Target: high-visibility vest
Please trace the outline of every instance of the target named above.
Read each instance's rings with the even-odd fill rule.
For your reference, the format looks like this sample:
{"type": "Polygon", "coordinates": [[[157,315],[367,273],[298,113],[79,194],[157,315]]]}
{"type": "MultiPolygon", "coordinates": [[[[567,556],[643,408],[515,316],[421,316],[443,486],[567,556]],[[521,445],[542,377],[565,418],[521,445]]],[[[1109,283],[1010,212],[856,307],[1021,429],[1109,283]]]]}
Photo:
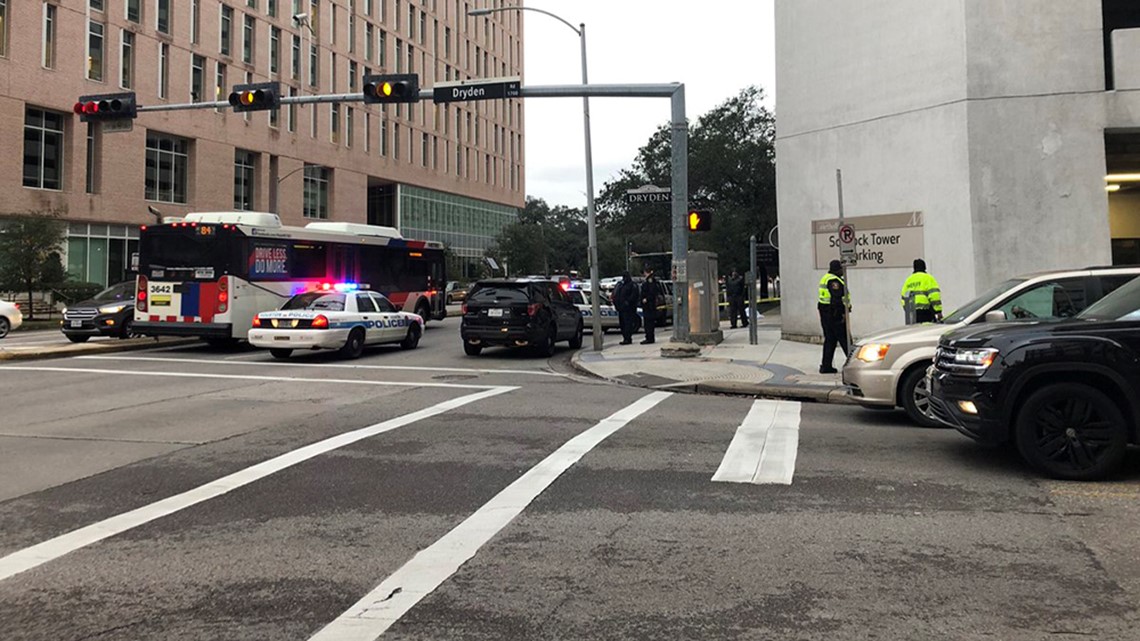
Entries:
{"type": "Polygon", "coordinates": [[[845,308],[850,308],[850,298],[846,288],[845,283],[842,278],[829,272],[822,277],[819,286],[819,304],[826,306],[831,304],[831,292],[828,286],[832,280],[838,280],[844,288],[843,301],[845,308]]]}
{"type": "Polygon", "coordinates": [[[934,277],[924,272],[915,272],[905,281],[901,291],[900,304],[905,308],[909,297],[913,297],[914,309],[919,310],[932,310],[938,313],[942,313],[942,302],[939,284],[934,277]]]}

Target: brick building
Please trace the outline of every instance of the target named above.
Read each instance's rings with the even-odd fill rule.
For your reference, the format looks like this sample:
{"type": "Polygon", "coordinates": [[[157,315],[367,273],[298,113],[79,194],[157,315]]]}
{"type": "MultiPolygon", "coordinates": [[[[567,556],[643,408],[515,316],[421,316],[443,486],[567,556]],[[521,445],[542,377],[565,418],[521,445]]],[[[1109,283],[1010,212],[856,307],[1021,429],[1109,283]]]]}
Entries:
{"type": "Polygon", "coordinates": [[[435,82],[522,75],[522,23],[519,11],[469,18],[470,1],[439,0],[0,0],[0,140],[7,153],[0,154],[0,216],[44,209],[65,209],[69,227],[65,264],[73,278],[105,283],[125,277],[139,225],[155,221],[147,206],[169,215],[228,209],[275,211],[291,226],[319,219],[397,226],[408,237],[446,242],[457,255],[474,262],[525,202],[521,99],[443,104],[365,105],[361,102],[283,106],[279,111],[244,114],[212,109],[139,113],[131,131],[110,133],[80,121],[71,111],[78,95],[135,91],[141,106],[225,100],[234,84],[280,80],[283,96],[360,92],[363,74],[416,72],[427,89],[435,82]]]}

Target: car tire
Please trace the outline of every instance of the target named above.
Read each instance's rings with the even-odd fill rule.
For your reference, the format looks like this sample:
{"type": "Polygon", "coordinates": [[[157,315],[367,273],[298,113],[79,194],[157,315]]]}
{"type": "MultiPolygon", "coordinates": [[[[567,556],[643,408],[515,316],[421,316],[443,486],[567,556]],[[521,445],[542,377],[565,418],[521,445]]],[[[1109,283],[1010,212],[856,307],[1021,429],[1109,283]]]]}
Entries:
{"type": "Polygon", "coordinates": [[[453,303],[453,299],[451,295],[447,295],[445,301],[446,305],[450,305],[453,303]]]}
{"type": "Polygon", "coordinates": [[[422,333],[418,325],[413,323],[409,326],[407,334],[403,341],[399,342],[402,349],[409,350],[414,349],[418,346],[422,333]]]}
{"type": "Polygon", "coordinates": [[[910,420],[922,427],[933,428],[946,427],[927,415],[930,393],[925,376],[926,366],[913,367],[904,376],[900,384],[899,393],[900,403],[910,420]]]}
{"type": "Polygon", "coordinates": [[[1128,428],[1123,414],[1115,402],[1098,389],[1080,383],[1059,383],[1044,387],[1031,394],[1021,406],[1014,420],[1014,434],[1017,448],[1023,458],[1036,469],[1053,478],[1082,481],[1102,479],[1112,473],[1122,462],[1128,446],[1128,428]]]}
{"type": "Polygon", "coordinates": [[[88,341],[90,337],[86,335],[67,335],[68,340],[74,343],[84,343],[88,341]]]}
{"type": "Polygon", "coordinates": [[[5,317],[0,317],[0,339],[5,338],[9,334],[11,327],[10,321],[5,317]]]}
{"type": "Polygon", "coordinates": [[[355,359],[360,357],[363,352],[365,339],[364,331],[358,327],[352,330],[346,340],[346,344],[337,351],[343,358],[350,359],[355,359]]]}
{"type": "Polygon", "coordinates": [[[287,348],[272,348],[269,350],[272,357],[279,360],[285,360],[289,358],[294,350],[287,348]]]}
{"type": "Polygon", "coordinates": [[[570,339],[569,344],[570,348],[575,349],[581,349],[583,344],[584,326],[583,321],[579,320],[574,336],[570,339]]]}
{"type": "Polygon", "coordinates": [[[556,350],[557,334],[557,326],[552,324],[549,329],[547,334],[542,342],[535,346],[539,355],[546,358],[554,356],[556,350]]]}
{"type": "Polygon", "coordinates": [[[466,355],[471,356],[479,356],[483,348],[481,344],[472,343],[468,341],[464,341],[464,350],[466,355]]]}
{"type": "Polygon", "coordinates": [[[133,328],[133,319],[128,318],[124,322],[121,328],[118,338],[123,339],[128,339],[138,337],[133,328]]]}

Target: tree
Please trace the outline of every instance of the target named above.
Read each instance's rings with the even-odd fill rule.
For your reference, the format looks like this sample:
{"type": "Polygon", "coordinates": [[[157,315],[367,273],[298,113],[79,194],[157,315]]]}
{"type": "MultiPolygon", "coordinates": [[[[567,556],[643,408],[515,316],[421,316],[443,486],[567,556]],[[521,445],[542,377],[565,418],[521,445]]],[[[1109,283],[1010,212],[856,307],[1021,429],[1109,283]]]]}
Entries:
{"type": "Polygon", "coordinates": [[[22,285],[29,295],[28,317],[33,319],[32,295],[36,288],[43,285],[45,273],[54,279],[52,254],[57,255],[54,262],[58,262],[58,254],[66,237],[66,225],[62,218],[63,210],[49,209],[18,215],[6,219],[0,231],[0,281],[22,285]]]}

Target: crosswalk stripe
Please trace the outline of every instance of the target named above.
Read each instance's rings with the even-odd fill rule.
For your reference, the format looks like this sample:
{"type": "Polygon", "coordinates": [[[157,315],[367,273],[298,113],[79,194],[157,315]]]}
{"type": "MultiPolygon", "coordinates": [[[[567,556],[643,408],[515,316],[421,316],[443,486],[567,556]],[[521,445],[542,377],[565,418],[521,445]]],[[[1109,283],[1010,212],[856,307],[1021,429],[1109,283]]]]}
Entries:
{"type": "Polygon", "coordinates": [[[712,480],[719,482],[766,484],[791,484],[797,455],[801,403],[786,401],[756,400],[738,428],[712,480]]]}

